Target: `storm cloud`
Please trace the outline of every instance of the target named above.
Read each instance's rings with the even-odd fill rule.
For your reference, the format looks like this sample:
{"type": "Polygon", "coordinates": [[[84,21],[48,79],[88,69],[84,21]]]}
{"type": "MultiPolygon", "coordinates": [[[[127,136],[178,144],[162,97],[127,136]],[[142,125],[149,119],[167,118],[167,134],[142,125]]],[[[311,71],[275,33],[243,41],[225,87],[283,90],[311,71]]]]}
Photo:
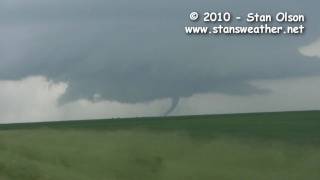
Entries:
{"type": "Polygon", "coordinates": [[[316,1],[278,1],[274,0],[264,1],[248,1],[235,2],[231,0],[197,1],[180,1],[114,0],[110,1],[92,0],[8,0],[0,2],[0,69],[0,80],[16,80],[30,76],[44,76],[55,82],[68,82],[68,88],[61,98],[61,102],[66,103],[82,99],[93,100],[95,95],[99,95],[103,100],[116,101],[123,103],[137,103],[148,102],[160,99],[172,98],[173,105],[178,104],[179,99],[203,93],[221,93],[227,95],[246,96],[256,94],[272,93],[270,89],[256,86],[249,82],[256,80],[291,78],[320,75],[320,61],[305,61],[317,58],[305,56],[299,52],[299,48],[310,44],[316,37],[320,36],[320,25],[316,18],[320,16],[317,8],[320,4],[316,1]],[[211,10],[226,10],[243,15],[248,12],[255,11],[269,12],[288,11],[306,14],[308,19],[307,24],[307,34],[298,37],[286,36],[231,36],[211,37],[187,36],[184,32],[184,26],[194,24],[188,21],[188,13],[194,10],[200,11],[211,10]]]}

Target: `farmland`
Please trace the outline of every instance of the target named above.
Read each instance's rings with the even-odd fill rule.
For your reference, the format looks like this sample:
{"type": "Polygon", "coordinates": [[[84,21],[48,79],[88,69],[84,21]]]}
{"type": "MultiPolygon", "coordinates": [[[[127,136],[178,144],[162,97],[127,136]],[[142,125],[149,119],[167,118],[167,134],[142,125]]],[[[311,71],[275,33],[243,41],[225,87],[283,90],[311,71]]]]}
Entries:
{"type": "Polygon", "coordinates": [[[187,180],[208,179],[230,180],[237,179],[268,180],[296,180],[305,179],[312,180],[320,179],[320,112],[316,111],[304,112],[263,113],[249,114],[217,115],[141,118],[76,121],[0,125],[0,179],[7,180],[49,180],[54,179],[105,180],[174,180],[183,179],[187,180]]]}

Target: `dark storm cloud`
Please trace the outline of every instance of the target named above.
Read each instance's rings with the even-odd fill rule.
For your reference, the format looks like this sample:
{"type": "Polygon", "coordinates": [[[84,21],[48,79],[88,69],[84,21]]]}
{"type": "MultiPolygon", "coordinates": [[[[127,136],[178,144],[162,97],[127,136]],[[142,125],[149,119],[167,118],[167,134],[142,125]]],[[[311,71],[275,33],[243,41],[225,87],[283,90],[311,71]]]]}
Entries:
{"type": "Polygon", "coordinates": [[[266,92],[247,83],[252,80],[263,79],[271,79],[319,74],[320,61],[311,61],[298,53],[297,48],[307,44],[319,35],[318,12],[319,3],[315,1],[247,1],[238,2],[221,0],[211,1],[156,1],[140,0],[136,1],[122,0],[103,1],[93,0],[55,0],[31,1],[14,0],[0,2],[0,34],[1,38],[0,47],[0,79],[15,79],[32,75],[44,75],[54,80],[61,81],[66,81],[70,84],[64,100],[71,100],[81,98],[92,98],[94,94],[99,94],[105,99],[131,103],[148,101],[161,98],[170,98],[177,99],[190,96],[196,93],[216,92],[230,94],[243,95],[266,92]],[[242,15],[251,11],[273,12],[282,11],[302,12],[308,15],[307,29],[308,33],[300,37],[261,37],[257,36],[211,37],[193,37],[183,34],[184,26],[193,24],[188,21],[188,13],[192,10],[228,10],[242,15]]]}

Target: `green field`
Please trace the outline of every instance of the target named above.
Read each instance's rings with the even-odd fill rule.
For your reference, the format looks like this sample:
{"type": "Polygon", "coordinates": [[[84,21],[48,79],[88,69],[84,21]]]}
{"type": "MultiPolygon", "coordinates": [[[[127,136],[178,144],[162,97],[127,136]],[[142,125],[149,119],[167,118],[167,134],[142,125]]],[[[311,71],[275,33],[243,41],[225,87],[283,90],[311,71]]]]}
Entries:
{"type": "Polygon", "coordinates": [[[320,180],[320,112],[316,111],[310,112],[293,112],[197,116],[150,118],[115,119],[107,120],[74,121],[47,123],[0,125],[0,180],[156,180],[320,180]]]}

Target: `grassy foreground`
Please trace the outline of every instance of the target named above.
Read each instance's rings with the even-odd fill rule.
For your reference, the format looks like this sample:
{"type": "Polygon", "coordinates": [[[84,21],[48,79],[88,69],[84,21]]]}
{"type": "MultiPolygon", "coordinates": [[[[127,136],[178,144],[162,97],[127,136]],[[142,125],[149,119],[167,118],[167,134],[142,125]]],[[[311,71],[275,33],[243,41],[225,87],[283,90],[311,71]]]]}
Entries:
{"type": "Polygon", "coordinates": [[[288,112],[286,113],[273,113],[203,116],[174,117],[166,118],[147,118],[108,120],[82,121],[47,123],[0,125],[0,180],[124,180],[213,180],[316,180],[320,179],[320,112],[288,112]]]}

